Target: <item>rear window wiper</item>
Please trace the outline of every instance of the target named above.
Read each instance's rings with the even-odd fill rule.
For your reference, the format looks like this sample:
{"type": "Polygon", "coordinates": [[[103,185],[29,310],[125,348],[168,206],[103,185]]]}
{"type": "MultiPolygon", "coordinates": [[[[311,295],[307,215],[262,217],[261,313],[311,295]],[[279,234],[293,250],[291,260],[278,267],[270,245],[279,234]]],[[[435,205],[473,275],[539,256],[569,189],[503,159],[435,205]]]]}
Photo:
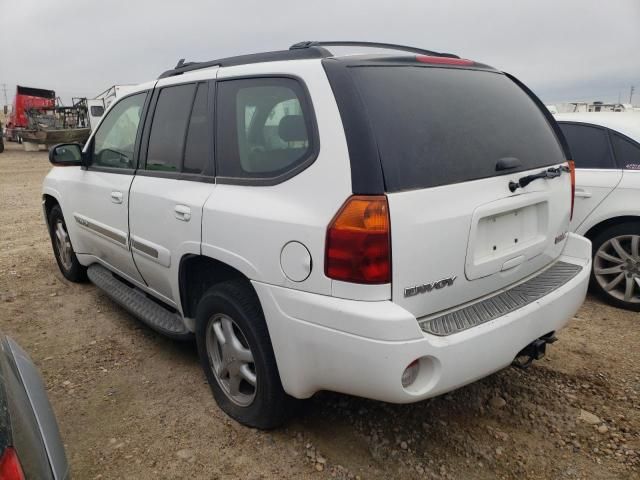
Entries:
{"type": "Polygon", "coordinates": [[[533,174],[521,177],[517,182],[511,181],[509,183],[509,191],[514,192],[519,188],[524,188],[533,181],[539,179],[545,178],[549,179],[558,177],[564,172],[570,172],[569,167],[562,165],[557,167],[551,167],[536,174],[533,174]]]}

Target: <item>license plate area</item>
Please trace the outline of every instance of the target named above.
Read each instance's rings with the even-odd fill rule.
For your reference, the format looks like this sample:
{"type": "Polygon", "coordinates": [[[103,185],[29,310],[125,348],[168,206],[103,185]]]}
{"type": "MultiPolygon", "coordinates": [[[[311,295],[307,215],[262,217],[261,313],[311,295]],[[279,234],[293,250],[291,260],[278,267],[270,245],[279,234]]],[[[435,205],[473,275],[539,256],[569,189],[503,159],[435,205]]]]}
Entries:
{"type": "Polygon", "coordinates": [[[465,267],[466,276],[470,280],[481,278],[499,272],[508,270],[524,263],[543,252],[548,238],[548,201],[539,195],[512,197],[504,199],[479,207],[473,214],[465,267]]]}
{"type": "Polygon", "coordinates": [[[539,240],[542,234],[539,221],[543,204],[536,204],[480,219],[477,229],[475,256],[479,261],[501,257],[526,248],[530,243],[539,240]]]}

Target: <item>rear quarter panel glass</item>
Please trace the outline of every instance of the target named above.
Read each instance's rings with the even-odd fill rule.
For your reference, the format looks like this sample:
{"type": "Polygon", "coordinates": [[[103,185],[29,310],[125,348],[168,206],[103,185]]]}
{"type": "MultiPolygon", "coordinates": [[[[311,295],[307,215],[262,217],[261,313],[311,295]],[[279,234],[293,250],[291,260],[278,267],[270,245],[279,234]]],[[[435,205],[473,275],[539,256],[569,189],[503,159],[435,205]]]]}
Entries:
{"type": "Polygon", "coordinates": [[[612,131],[611,139],[617,162],[619,167],[624,169],[640,171],[640,144],[622,136],[612,131]]]}

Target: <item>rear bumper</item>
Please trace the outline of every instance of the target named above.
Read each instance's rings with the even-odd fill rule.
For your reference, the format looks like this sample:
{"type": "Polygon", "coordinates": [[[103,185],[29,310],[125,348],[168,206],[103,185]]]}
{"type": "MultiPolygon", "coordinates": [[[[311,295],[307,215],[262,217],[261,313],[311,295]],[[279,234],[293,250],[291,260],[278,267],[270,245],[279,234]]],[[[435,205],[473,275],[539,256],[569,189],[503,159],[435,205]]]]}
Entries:
{"type": "Polygon", "coordinates": [[[422,332],[415,317],[391,301],[367,302],[339,299],[254,282],[265,314],[284,390],[296,398],[306,398],[321,390],[330,390],[395,403],[411,403],[449,391],[484,377],[509,365],[519,351],[534,340],[550,332],[561,330],[579,308],[585,298],[591,265],[591,245],[587,239],[570,233],[563,255],[559,260],[583,267],[578,274],[558,289],[530,304],[483,324],[451,335],[439,337],[422,332]],[[420,359],[420,371],[417,379],[409,388],[402,388],[401,377],[404,370],[415,359],[420,359]]]}

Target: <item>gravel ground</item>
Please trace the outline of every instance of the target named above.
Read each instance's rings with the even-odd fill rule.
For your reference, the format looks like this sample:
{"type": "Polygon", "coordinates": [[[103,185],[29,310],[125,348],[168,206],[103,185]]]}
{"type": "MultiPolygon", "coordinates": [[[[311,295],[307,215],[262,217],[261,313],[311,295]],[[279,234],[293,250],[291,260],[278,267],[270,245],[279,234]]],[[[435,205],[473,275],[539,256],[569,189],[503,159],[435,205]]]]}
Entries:
{"type": "Polygon", "coordinates": [[[40,210],[40,184],[50,167],[45,152],[26,153],[10,142],[0,160],[0,331],[13,337],[29,352],[43,374],[59,423],[75,479],[110,478],[152,479],[163,478],[266,479],[295,478],[448,479],[539,478],[583,479],[640,478],[640,315],[607,306],[590,297],[546,357],[525,372],[510,368],[449,394],[416,404],[400,406],[323,392],[304,404],[303,411],[283,429],[267,433],[245,428],[230,420],[217,408],[199,366],[194,345],[175,343],[151,332],[89,284],[70,284],[59,275],[40,210]]]}

